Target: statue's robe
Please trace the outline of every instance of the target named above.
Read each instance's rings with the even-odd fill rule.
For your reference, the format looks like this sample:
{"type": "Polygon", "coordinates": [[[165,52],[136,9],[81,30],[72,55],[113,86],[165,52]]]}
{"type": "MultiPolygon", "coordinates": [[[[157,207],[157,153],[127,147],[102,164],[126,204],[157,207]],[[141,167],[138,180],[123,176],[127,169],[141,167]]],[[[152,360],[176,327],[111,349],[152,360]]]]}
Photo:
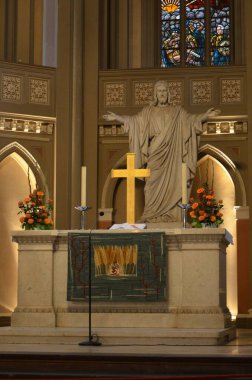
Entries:
{"type": "Polygon", "coordinates": [[[182,161],[187,163],[187,178],[189,188],[195,175],[196,170],[199,136],[202,132],[202,125],[203,115],[198,115],[188,114],[181,106],[169,106],[164,107],[156,106],[148,106],[136,115],[126,117],[123,128],[124,132],[128,132],[129,138],[130,151],[136,153],[136,166],[139,168],[146,166],[150,169],[151,175],[145,179],[145,205],[143,214],[140,220],[146,222],[177,221],[178,209],[177,203],[181,200],[182,192],[182,183],[181,179],[182,169],[182,161]]]}

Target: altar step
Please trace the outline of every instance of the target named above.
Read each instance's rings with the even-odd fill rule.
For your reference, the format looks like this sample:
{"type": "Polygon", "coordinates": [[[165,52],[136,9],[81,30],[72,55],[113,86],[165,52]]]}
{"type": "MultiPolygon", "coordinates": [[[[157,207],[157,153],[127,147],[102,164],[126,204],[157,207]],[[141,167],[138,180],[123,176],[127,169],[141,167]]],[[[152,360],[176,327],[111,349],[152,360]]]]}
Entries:
{"type": "MultiPolygon", "coordinates": [[[[92,329],[93,341],[98,340],[104,345],[168,345],[176,346],[183,345],[224,345],[236,338],[236,327],[232,327],[225,329],[182,329],[176,328],[172,329],[158,328],[96,328],[92,329]]],[[[88,328],[42,328],[20,327],[5,327],[0,329],[0,340],[2,344],[77,344],[83,341],[87,341],[89,336],[89,332],[88,328]]]]}

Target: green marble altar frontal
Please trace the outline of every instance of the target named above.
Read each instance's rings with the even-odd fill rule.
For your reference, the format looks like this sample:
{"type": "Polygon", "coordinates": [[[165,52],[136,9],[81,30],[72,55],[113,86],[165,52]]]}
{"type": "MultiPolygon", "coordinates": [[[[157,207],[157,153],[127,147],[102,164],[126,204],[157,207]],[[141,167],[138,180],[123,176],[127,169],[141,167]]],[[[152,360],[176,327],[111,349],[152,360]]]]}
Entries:
{"type": "Polygon", "coordinates": [[[91,254],[91,287],[92,301],[112,301],[129,302],[140,301],[147,302],[164,301],[166,297],[166,258],[164,246],[165,236],[164,232],[142,232],[107,233],[86,232],[68,233],[68,278],[67,301],[82,301],[88,300],[89,294],[89,254],[91,254]]]}

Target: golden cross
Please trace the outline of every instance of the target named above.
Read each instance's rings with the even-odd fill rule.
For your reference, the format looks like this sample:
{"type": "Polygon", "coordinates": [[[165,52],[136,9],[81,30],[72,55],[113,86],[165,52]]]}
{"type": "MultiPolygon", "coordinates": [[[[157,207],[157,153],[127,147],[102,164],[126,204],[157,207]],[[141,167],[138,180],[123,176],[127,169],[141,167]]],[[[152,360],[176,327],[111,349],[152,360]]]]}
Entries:
{"type": "Polygon", "coordinates": [[[112,169],[111,174],[111,178],[127,178],[127,223],[131,224],[135,224],[135,177],[146,177],[150,176],[150,169],[135,169],[135,153],[127,153],[127,169],[112,169]]]}

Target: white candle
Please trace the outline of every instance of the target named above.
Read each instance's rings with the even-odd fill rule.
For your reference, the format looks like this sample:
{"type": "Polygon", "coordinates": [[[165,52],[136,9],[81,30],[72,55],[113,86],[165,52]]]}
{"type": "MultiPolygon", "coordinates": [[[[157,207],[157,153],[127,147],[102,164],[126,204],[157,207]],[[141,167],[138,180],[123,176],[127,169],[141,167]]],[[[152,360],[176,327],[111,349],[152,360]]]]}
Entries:
{"type": "Polygon", "coordinates": [[[187,164],[183,162],[182,163],[182,204],[187,204],[187,164]]]}
{"type": "Polygon", "coordinates": [[[81,169],[81,206],[86,206],[86,168],[84,165],[81,169]]]}

